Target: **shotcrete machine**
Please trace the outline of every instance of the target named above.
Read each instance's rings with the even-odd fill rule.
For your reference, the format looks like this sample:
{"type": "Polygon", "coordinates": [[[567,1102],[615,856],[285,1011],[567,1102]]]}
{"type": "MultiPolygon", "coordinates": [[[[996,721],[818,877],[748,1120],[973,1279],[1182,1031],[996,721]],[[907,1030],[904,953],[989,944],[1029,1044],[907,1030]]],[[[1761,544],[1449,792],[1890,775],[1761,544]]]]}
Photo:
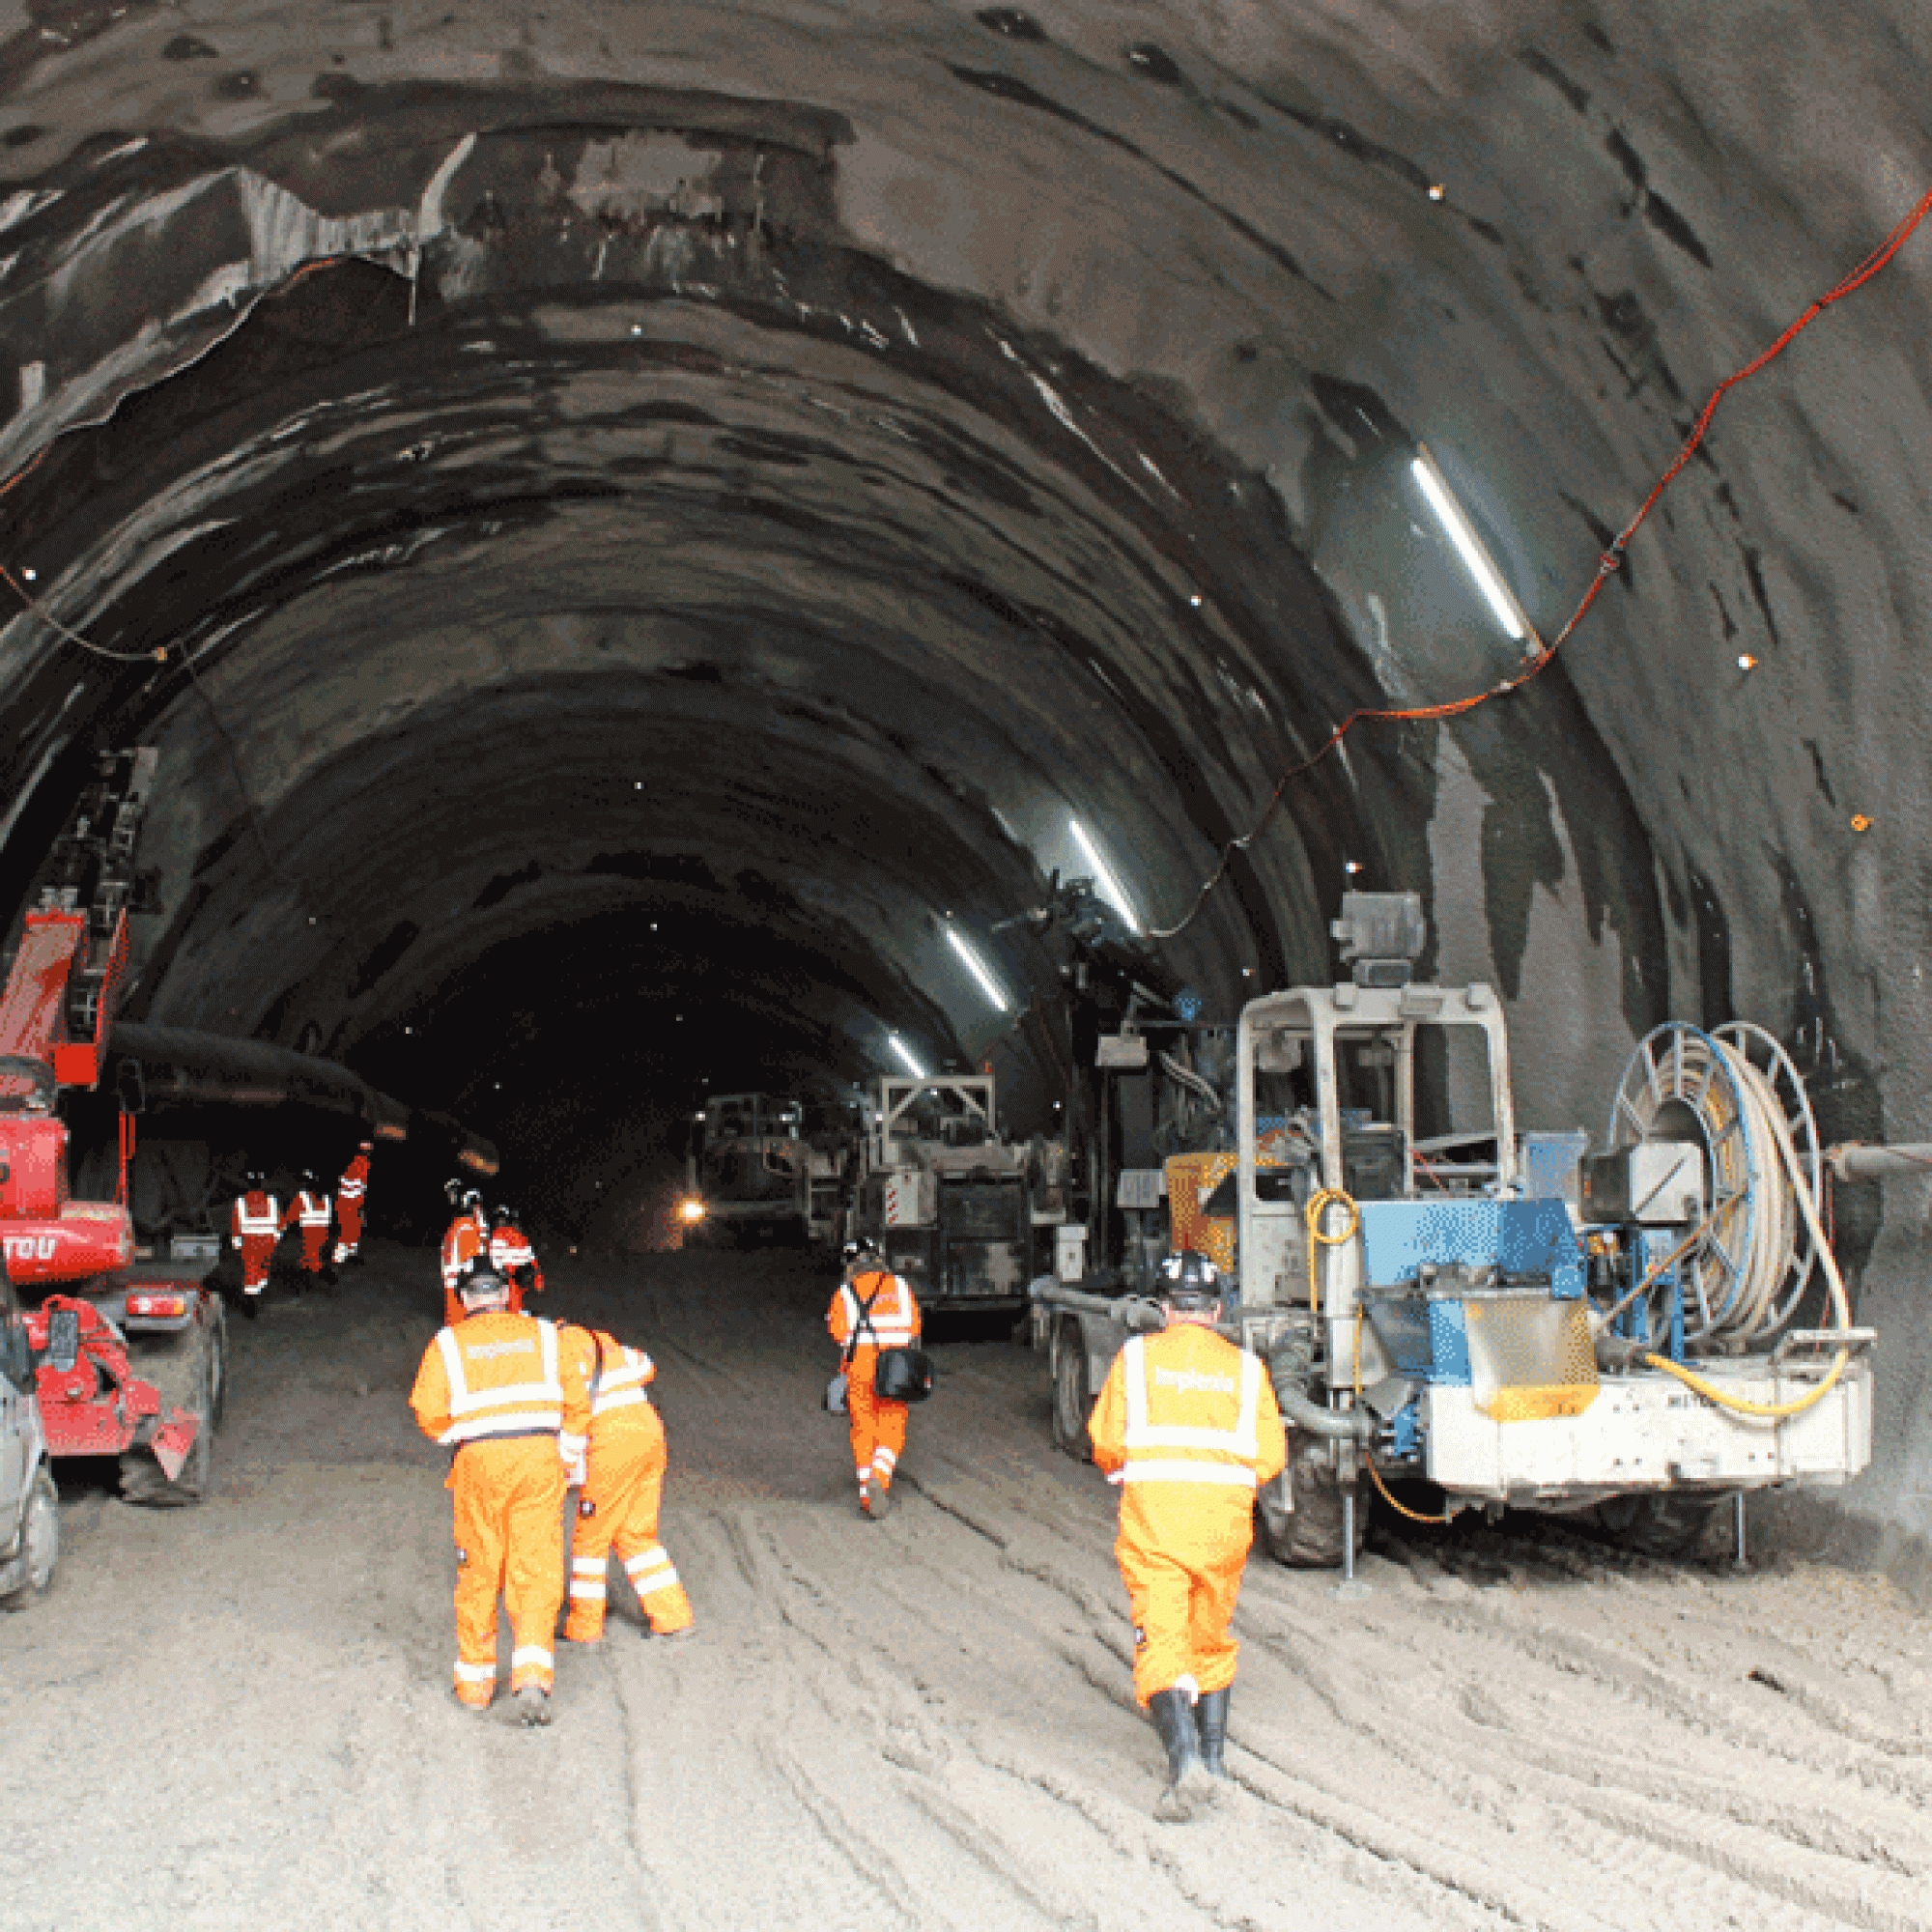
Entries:
{"type": "MultiPolygon", "coordinates": [[[[1352,1569],[1363,1530],[1365,1481],[1396,1510],[1418,1516],[1389,1486],[1419,1477],[1440,1489],[1443,1520],[1471,1507],[1583,1512],[1654,1554],[1687,1550],[1728,1497],[1758,1489],[1844,1483],[1871,1459],[1873,1331],[1853,1325],[1845,1287],[1819,1219],[1823,1154],[1803,1080],[1775,1037],[1753,1025],[1662,1025],[1637,1044],[1612,1103],[1604,1151],[1591,1155],[1584,1133],[1516,1135],[1505,1017],[1493,989],[1412,983],[1426,933],[1415,895],[1348,895],[1334,928],[1352,975],[1344,983],[1267,994],[1241,1010],[1233,1064],[1234,1150],[1167,1160],[1168,1240],[1223,1262],[1230,1285],[1225,1331],[1265,1358],[1289,1433],[1289,1468],[1259,1499],[1264,1541],[1279,1561],[1352,1569]]],[[[1056,1433],[1065,1446],[1126,1333],[1159,1320],[1128,1271],[1105,1282],[1113,1294],[1042,1278],[1032,1290],[1054,1354],[1056,1433]]]]}
{"type": "Polygon", "coordinates": [[[106,755],[56,844],[34,905],[23,917],[0,997],[0,1237],[8,1275],[23,1296],[43,1424],[52,1456],[119,1456],[123,1493],[131,1501],[160,1504],[199,1501],[208,1482],[212,1441],[226,1391],[226,1334],[221,1303],[198,1277],[136,1266],[127,1190],[132,1117],[121,1116],[121,1185],[113,1202],[73,1201],[69,1194],[69,1130],[56,1112],[62,1089],[92,1090],[99,1079],[127,959],[135,838],[152,784],[156,753],[147,749],[106,755]]]}
{"type": "Polygon", "coordinates": [[[678,1208],[687,1246],[712,1238],[738,1239],[751,1233],[805,1241],[812,1223],[811,1149],[804,1138],[802,1103],[754,1093],[713,1095],[693,1119],[687,1156],[687,1186],[678,1208]]]}

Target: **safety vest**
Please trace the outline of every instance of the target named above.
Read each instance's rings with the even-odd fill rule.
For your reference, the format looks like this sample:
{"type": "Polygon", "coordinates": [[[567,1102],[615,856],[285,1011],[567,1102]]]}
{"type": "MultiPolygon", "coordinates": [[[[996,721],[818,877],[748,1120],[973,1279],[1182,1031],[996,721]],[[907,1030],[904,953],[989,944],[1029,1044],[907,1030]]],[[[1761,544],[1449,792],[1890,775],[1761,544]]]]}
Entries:
{"type": "Polygon", "coordinates": [[[1122,1349],[1122,1364],[1126,1418],[1122,1442],[1124,1459],[1120,1474],[1124,1483],[1195,1483],[1255,1489],[1261,1450],[1259,1425],[1264,1364],[1247,1350],[1234,1351],[1233,1373],[1223,1375],[1218,1368],[1179,1367],[1147,1360],[1147,1337],[1135,1336],[1122,1349]],[[1179,1413],[1197,1418],[1184,1425],[1169,1419],[1179,1413]],[[1204,1423],[1203,1410],[1216,1419],[1204,1423]]]}
{"type": "Polygon", "coordinates": [[[300,1224],[304,1226],[328,1225],[331,1211],[328,1197],[303,1190],[298,1193],[296,1204],[300,1224]]]}
{"type": "Polygon", "coordinates": [[[463,1334],[446,1327],[436,1337],[448,1385],[449,1426],[437,1439],[445,1446],[485,1438],[562,1431],[564,1396],[559,1367],[557,1333],[554,1322],[536,1318],[514,1318],[528,1324],[528,1334],[508,1337],[496,1332],[497,1324],[481,1335],[467,1323],[463,1334]]]}
{"type": "Polygon", "coordinates": [[[280,1236],[281,1226],[278,1201],[271,1195],[254,1191],[238,1198],[233,1214],[233,1230],[242,1236],[274,1237],[280,1236]]]}
{"type": "Polygon", "coordinates": [[[603,1345],[611,1339],[592,1335],[598,1353],[590,1410],[593,1426],[598,1417],[617,1409],[650,1403],[645,1385],[655,1377],[655,1365],[646,1352],[619,1344],[613,1350],[603,1345]]]}
{"type": "Polygon", "coordinates": [[[915,1341],[915,1308],[911,1291],[901,1278],[882,1270],[871,1270],[858,1276],[855,1282],[842,1285],[838,1294],[843,1317],[843,1343],[886,1349],[908,1347],[915,1341]],[[867,1297],[857,1291],[866,1287],[872,1302],[865,1317],[862,1333],[862,1302],[867,1297]]]}
{"type": "Polygon", "coordinates": [[[446,1233],[441,1255],[441,1274],[446,1286],[452,1286],[467,1265],[486,1251],[485,1234],[471,1213],[458,1218],[446,1233]]]}
{"type": "Polygon", "coordinates": [[[493,1233],[489,1246],[489,1255],[492,1265],[499,1269],[533,1266],[535,1259],[532,1247],[526,1238],[513,1228],[504,1228],[493,1233]]]}

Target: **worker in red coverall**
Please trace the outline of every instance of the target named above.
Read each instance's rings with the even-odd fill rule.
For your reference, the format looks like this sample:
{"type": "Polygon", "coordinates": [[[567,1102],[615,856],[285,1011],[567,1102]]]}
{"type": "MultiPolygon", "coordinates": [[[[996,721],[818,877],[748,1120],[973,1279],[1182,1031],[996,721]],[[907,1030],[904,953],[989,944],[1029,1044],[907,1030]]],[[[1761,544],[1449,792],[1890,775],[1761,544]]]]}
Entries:
{"type": "Polygon", "coordinates": [[[339,1267],[350,1262],[359,1262],[372,1142],[365,1139],[340,1178],[335,1202],[338,1236],[333,1254],[334,1264],[339,1267]]]}
{"type": "Polygon", "coordinates": [[[491,1703],[497,1683],[497,1598],[503,1597],[512,1630],[510,1687],[517,1719],[527,1724],[548,1724],[554,1678],[554,1631],[564,1593],[561,1512],[568,1471],[582,1459],[589,1417],[582,1381],[563,1376],[558,1333],[554,1322],[507,1311],[508,1283],[485,1265],[469,1269],[459,1287],[468,1317],[459,1327],[441,1328],[425,1351],[410,1400],[422,1433],[454,1451],[446,1486],[453,1493],[458,1564],[455,1604],[458,1647],[453,1694],[465,1706],[481,1711],[491,1703]]]}
{"type": "Polygon", "coordinates": [[[463,1319],[463,1308],[456,1289],[465,1270],[477,1261],[487,1261],[490,1230],[480,1194],[458,1179],[447,1182],[444,1191],[457,1212],[444,1236],[440,1256],[440,1269],[444,1292],[444,1325],[453,1325],[463,1319]]]}
{"type": "Polygon", "coordinates": [[[609,1554],[613,1547],[655,1635],[680,1638],[693,1628],[693,1609],[676,1570],[659,1539],[658,1523],[667,1461],[666,1434],[646,1388],[657,1373],[649,1356],[603,1332],[568,1323],[559,1327],[564,1379],[583,1391],[589,1415],[586,1461],[572,1476],[582,1486],[574,1528],[565,1639],[589,1644],[601,1639],[605,1622],[609,1554]]]}
{"type": "Polygon", "coordinates": [[[492,1229],[488,1250],[491,1265],[509,1280],[512,1287],[511,1307],[514,1313],[522,1309],[526,1295],[541,1294],[544,1289],[544,1278],[531,1244],[515,1224],[515,1209],[499,1204],[491,1212],[492,1229]]]}
{"type": "Polygon", "coordinates": [[[846,1278],[833,1298],[826,1321],[832,1336],[844,1350],[845,1393],[861,1513],[876,1521],[892,1509],[892,1485],[905,1442],[908,1404],[879,1398],[874,1391],[874,1374],[880,1350],[912,1347],[921,1334],[921,1314],[909,1284],[887,1268],[873,1242],[862,1239],[845,1244],[846,1278]]]}
{"type": "Polygon", "coordinates": [[[245,1176],[243,1193],[235,1200],[231,1212],[231,1243],[240,1250],[243,1271],[242,1310],[249,1319],[257,1319],[283,1224],[277,1198],[268,1191],[266,1177],[256,1170],[245,1176]]]}
{"type": "Polygon", "coordinates": [[[1272,1385],[1260,1358],[1215,1333],[1221,1311],[1218,1272],[1205,1257],[1190,1251],[1170,1257],[1162,1265],[1163,1329],[1131,1338],[1116,1356],[1089,1424],[1095,1463],[1122,1488],[1116,1553],[1128,1593],[1135,1629],[1134,1687],[1137,1700],[1151,1716],[1168,1754],[1170,1781],[1155,1808],[1162,1820],[1182,1821],[1214,1797],[1223,1778],[1227,1717],[1238,1645],[1227,1634],[1251,1543],[1256,1491],[1285,1467],[1285,1434],[1272,1385]]]}
{"type": "Polygon", "coordinates": [[[332,1217],[332,1204],[314,1170],[304,1169],[300,1184],[282,1222],[283,1231],[298,1227],[300,1246],[299,1267],[311,1286],[322,1286],[327,1262],[328,1237],[332,1217]]]}

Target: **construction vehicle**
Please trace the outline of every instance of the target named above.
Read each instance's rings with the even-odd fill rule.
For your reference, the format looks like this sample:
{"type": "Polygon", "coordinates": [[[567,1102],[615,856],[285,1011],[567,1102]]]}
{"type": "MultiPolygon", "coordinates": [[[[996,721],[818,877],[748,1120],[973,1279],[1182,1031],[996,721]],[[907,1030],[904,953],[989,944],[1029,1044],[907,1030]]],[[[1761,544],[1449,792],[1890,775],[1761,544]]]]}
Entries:
{"type": "Polygon", "coordinates": [[[51,1456],[119,1457],[122,1492],[131,1501],[160,1504],[197,1502],[205,1492],[226,1383],[226,1332],[221,1303],[198,1275],[137,1264],[126,1190],[133,1117],[121,1115],[119,1189],[113,1202],[70,1199],[70,1131],[57,1113],[62,1090],[94,1090],[99,1081],[128,952],[128,921],[135,891],[134,844],[153,781],[156,753],[146,749],[105,755],[56,843],[15,938],[0,1000],[0,1239],[12,1286],[22,1293],[41,1420],[51,1456]]]}
{"type": "Polygon", "coordinates": [[[51,1584],[60,1552],[60,1524],[57,1493],[48,1466],[47,1446],[37,1402],[35,1363],[23,1313],[4,1269],[0,1267],[0,1608],[20,1609],[51,1584]]]}
{"type": "Polygon", "coordinates": [[[908,1278],[923,1307],[1024,1308],[1037,1246],[1066,1218],[1060,1170],[1054,1149],[1005,1140],[999,1131],[991,1074],[917,1077],[882,1076],[876,1084],[872,1116],[861,1139],[848,1233],[875,1241],[891,1268],[908,1278]]]}
{"type": "Polygon", "coordinates": [[[801,1102],[753,1093],[712,1095],[693,1119],[687,1156],[687,1186],[678,1208],[686,1245],[756,1236],[804,1242],[811,1222],[810,1149],[803,1135],[804,1111],[801,1102]]]}
{"type": "Polygon", "coordinates": [[[1416,895],[1346,894],[1334,931],[1352,969],[1348,982],[1271,993],[1245,1006],[1237,1026],[1229,1085],[1211,1112],[1233,1146],[1167,1159],[1161,1230],[1111,1270],[1035,1282],[1036,1323],[1052,1352],[1056,1438],[1078,1453],[1094,1393],[1126,1335],[1160,1321],[1148,1293],[1152,1257],[1169,1245],[1208,1252],[1228,1283],[1224,1332],[1265,1359],[1288,1431],[1289,1467],[1258,1499],[1264,1542],[1279,1561],[1352,1571],[1365,1524],[1364,1482],[1397,1512],[1443,1521],[1471,1507],[1582,1513],[1653,1554],[1688,1551],[1730,1498],[1742,1549],[1745,1492],[1784,1485],[1842,1485],[1871,1459],[1873,1332],[1853,1326],[1843,1282],[1819,1221],[1822,1152],[1804,1082],[1776,1041],[1757,1027],[1663,1025],[1638,1044],[1613,1100],[1604,1151],[1591,1155],[1583,1132],[1516,1136],[1506,1021],[1493,989],[1412,983],[1426,935],[1416,895]],[[1434,1484],[1440,1509],[1394,1495],[1404,1479],[1434,1484]]]}

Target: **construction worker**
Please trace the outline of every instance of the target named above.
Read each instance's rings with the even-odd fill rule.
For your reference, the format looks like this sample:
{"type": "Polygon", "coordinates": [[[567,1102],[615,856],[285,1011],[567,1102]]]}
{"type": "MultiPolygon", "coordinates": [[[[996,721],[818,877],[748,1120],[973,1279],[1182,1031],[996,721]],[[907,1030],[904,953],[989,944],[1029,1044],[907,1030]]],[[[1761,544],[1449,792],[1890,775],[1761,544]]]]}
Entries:
{"type": "Polygon", "coordinates": [[[235,1199],[231,1212],[231,1244],[241,1252],[243,1273],[242,1308],[248,1319],[257,1319],[283,1224],[277,1198],[268,1191],[267,1178],[258,1171],[251,1171],[244,1177],[244,1191],[235,1199]]]}
{"type": "Polygon", "coordinates": [[[332,1217],[332,1205],[314,1169],[303,1169],[298,1189],[281,1225],[284,1232],[291,1228],[299,1228],[300,1268],[312,1286],[321,1286],[327,1264],[329,1233],[332,1217]]]}
{"type": "Polygon", "coordinates": [[[1214,1332],[1222,1311],[1218,1273],[1207,1258],[1190,1251],[1169,1257],[1161,1270],[1162,1331],[1129,1340],[1111,1367],[1089,1424],[1096,1464],[1122,1488],[1116,1553],[1130,1600],[1135,1631],[1134,1689],[1166,1747],[1171,1779],[1155,1809],[1164,1820],[1185,1821],[1225,1777],[1225,1730],[1237,1648],[1228,1632],[1251,1541],[1256,1490],[1285,1466],[1285,1435],[1271,1383],[1261,1360],[1214,1332]]]}
{"type": "Polygon", "coordinates": [[[518,1718],[526,1724],[547,1724],[554,1675],[553,1638],[563,1593],[561,1512],[568,1469],[582,1460],[588,1414],[582,1380],[563,1378],[558,1334],[553,1322],[508,1312],[508,1283],[485,1265],[474,1265],[458,1284],[467,1317],[459,1328],[444,1326],[425,1351],[410,1400],[422,1433],[454,1451],[446,1486],[453,1492],[457,1548],[455,1697],[472,1710],[488,1708],[497,1685],[497,1597],[503,1596],[512,1631],[510,1688],[518,1718]]]}
{"type": "Polygon", "coordinates": [[[500,1204],[491,1210],[492,1231],[489,1241],[489,1259],[492,1266],[509,1280],[512,1286],[512,1311],[521,1311],[526,1294],[533,1295],[543,1293],[544,1279],[532,1246],[515,1224],[515,1209],[500,1204]]]}
{"type": "Polygon", "coordinates": [[[606,1608],[608,1559],[613,1546],[655,1636],[684,1636],[693,1628],[693,1606],[659,1538],[658,1523],[667,1459],[665,1432],[646,1388],[657,1373],[651,1357],[603,1332],[568,1323],[559,1327],[564,1378],[583,1390],[589,1416],[585,1463],[572,1473],[581,1490],[574,1528],[565,1639],[590,1644],[602,1639],[606,1608]]]}
{"type": "Polygon", "coordinates": [[[341,1177],[335,1198],[338,1236],[333,1254],[333,1264],[340,1267],[353,1261],[359,1262],[367,1184],[373,1142],[364,1139],[341,1177]]]}
{"type": "Polygon", "coordinates": [[[457,1211],[443,1238],[440,1256],[440,1268],[444,1291],[444,1325],[453,1325],[463,1319],[463,1310],[456,1286],[467,1268],[478,1261],[487,1260],[490,1229],[480,1194],[458,1179],[445,1183],[445,1194],[457,1211]]]}
{"type": "Polygon", "coordinates": [[[892,1507],[891,1488],[905,1442],[908,1405],[878,1398],[873,1387],[879,1350],[913,1346],[921,1334],[921,1314],[909,1284],[887,1268],[873,1241],[860,1238],[844,1246],[845,1278],[833,1299],[826,1321],[833,1338],[842,1347],[846,1398],[861,1513],[875,1521],[883,1519],[892,1507]]]}

